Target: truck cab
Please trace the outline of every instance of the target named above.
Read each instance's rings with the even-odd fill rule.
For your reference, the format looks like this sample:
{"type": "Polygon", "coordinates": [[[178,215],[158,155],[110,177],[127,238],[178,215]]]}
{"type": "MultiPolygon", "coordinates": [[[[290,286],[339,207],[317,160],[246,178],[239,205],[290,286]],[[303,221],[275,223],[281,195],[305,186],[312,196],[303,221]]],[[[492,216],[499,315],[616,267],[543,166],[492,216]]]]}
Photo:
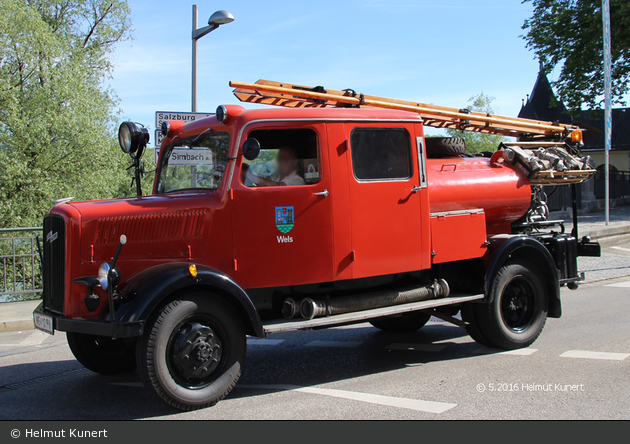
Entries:
{"type": "MultiPolygon", "coordinates": [[[[509,349],[529,346],[539,336],[547,317],[561,317],[560,285],[576,286],[582,277],[577,270],[577,254],[596,254],[597,247],[588,241],[552,228],[558,221],[545,224],[546,232],[527,222],[535,191],[523,169],[498,157],[466,157],[462,141],[425,137],[423,118],[415,112],[356,108],[245,109],[237,105],[220,106],[215,116],[190,123],[168,121],[161,130],[164,136],[152,193],[131,198],[86,202],[63,201],[52,208],[44,221],[43,257],[44,301],[35,313],[35,322],[41,329],[67,331],[69,345],[79,361],[89,369],[106,375],[138,369],[145,385],[167,404],[185,410],[211,406],[228,394],[237,381],[245,361],[247,335],[262,338],[275,332],[319,328],[370,321],[374,327],[393,332],[416,331],[434,315],[463,327],[481,344],[509,349]]],[[[145,132],[128,124],[121,133],[121,145],[137,162],[146,143],[145,132]]]]}

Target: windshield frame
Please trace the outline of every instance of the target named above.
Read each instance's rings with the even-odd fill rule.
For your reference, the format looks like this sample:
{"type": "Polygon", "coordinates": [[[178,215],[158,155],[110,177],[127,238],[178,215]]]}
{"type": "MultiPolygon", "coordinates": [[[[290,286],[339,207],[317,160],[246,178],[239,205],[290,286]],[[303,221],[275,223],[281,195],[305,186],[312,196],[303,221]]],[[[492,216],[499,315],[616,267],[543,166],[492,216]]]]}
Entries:
{"type": "Polygon", "coordinates": [[[234,159],[230,157],[232,137],[229,131],[216,131],[208,129],[198,134],[182,139],[175,137],[173,141],[160,152],[159,164],[156,172],[154,188],[155,195],[163,195],[173,193],[179,193],[189,191],[197,191],[214,192],[222,188],[228,179],[225,171],[227,171],[229,162],[234,159]],[[197,187],[193,188],[185,188],[174,190],[161,192],[160,187],[161,177],[170,155],[175,148],[201,148],[198,146],[194,146],[206,137],[216,137],[219,136],[228,136],[228,147],[224,173],[221,182],[218,187],[214,188],[197,187]]]}

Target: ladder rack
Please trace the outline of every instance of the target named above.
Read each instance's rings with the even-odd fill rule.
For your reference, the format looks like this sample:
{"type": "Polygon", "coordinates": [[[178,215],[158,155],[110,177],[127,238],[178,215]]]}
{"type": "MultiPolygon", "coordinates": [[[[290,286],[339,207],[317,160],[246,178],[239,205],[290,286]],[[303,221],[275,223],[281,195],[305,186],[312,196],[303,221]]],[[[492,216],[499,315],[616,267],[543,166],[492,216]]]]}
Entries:
{"type": "Polygon", "coordinates": [[[359,94],[352,90],[336,90],[326,89],[322,86],[312,87],[265,80],[259,80],[255,84],[231,81],[230,86],[235,88],[234,94],[242,102],[255,103],[297,108],[354,107],[391,109],[415,112],[422,116],[425,126],[495,134],[520,138],[530,138],[534,136],[543,136],[554,139],[571,140],[573,132],[582,131],[578,126],[494,115],[468,110],[382,97],[359,94]]]}

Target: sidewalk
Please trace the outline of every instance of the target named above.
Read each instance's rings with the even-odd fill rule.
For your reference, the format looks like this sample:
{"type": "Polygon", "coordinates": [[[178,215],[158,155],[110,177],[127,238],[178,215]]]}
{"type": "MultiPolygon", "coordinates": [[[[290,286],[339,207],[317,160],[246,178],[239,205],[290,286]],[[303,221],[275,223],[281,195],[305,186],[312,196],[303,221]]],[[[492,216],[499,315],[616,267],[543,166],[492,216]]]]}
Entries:
{"type": "MultiPolygon", "coordinates": [[[[604,212],[583,214],[578,216],[578,237],[591,236],[592,240],[596,240],[603,244],[605,244],[613,240],[617,240],[621,236],[630,238],[630,206],[624,206],[610,209],[610,222],[608,226],[605,225],[605,216],[604,212]]],[[[572,219],[569,217],[565,217],[565,231],[570,233],[573,227],[572,219]]],[[[557,219],[551,212],[550,219],[557,219]]],[[[562,212],[562,216],[566,216],[566,212],[562,212]]]]}
{"type": "MultiPolygon", "coordinates": [[[[589,236],[593,239],[605,244],[612,241],[618,241],[620,237],[627,237],[630,241],[630,206],[615,208],[610,210],[610,223],[607,227],[604,221],[605,217],[604,213],[592,213],[579,216],[579,236],[589,236]]],[[[32,329],[33,325],[32,312],[39,305],[41,300],[33,301],[0,303],[0,333],[8,331],[14,331],[32,329]]],[[[572,223],[567,218],[565,226],[566,232],[570,232],[572,228],[572,223]]],[[[550,219],[554,219],[553,212],[550,219]]]]}
{"type": "Polygon", "coordinates": [[[31,300],[33,301],[13,302],[8,302],[0,303],[0,332],[27,330],[34,328],[32,312],[41,302],[41,300],[31,300]]]}

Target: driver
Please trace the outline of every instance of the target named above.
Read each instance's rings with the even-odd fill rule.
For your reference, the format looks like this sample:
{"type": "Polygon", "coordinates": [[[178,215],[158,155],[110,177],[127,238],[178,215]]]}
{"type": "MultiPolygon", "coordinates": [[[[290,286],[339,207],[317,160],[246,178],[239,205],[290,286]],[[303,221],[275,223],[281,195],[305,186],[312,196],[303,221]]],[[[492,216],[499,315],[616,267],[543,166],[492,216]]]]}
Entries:
{"type": "Polygon", "coordinates": [[[305,181],[298,173],[298,167],[299,161],[295,150],[291,147],[286,146],[279,149],[277,160],[277,170],[278,174],[270,179],[267,179],[253,175],[248,169],[247,174],[247,178],[252,183],[260,187],[277,186],[294,186],[305,185],[305,181]]]}

